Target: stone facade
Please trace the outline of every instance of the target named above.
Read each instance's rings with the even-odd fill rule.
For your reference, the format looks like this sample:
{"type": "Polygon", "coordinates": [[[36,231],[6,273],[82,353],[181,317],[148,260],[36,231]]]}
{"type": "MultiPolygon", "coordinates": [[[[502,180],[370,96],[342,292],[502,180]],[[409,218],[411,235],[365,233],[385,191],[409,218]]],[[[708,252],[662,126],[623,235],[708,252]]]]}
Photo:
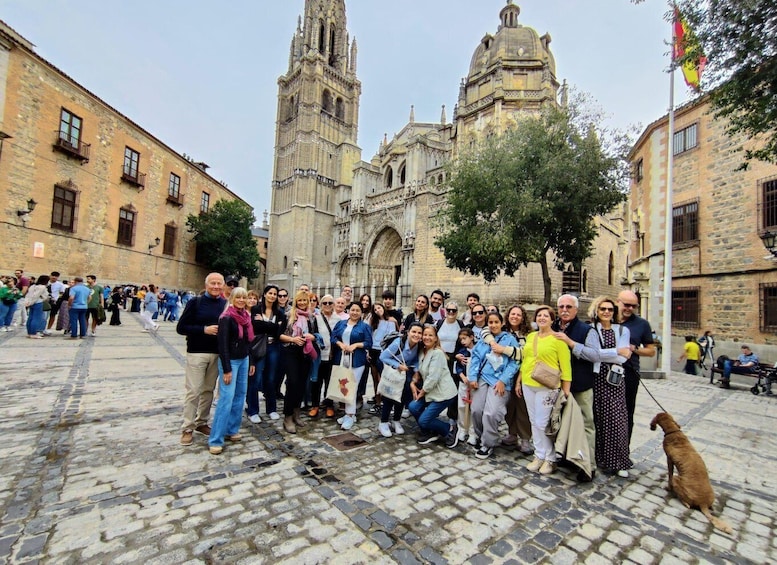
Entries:
{"type": "MultiPolygon", "coordinates": [[[[672,288],[675,295],[672,330],[673,335],[698,334],[711,329],[720,342],[731,341],[776,345],[775,324],[777,288],[777,267],[758,236],[766,230],[777,231],[777,218],[773,217],[777,201],[769,201],[769,194],[777,191],[777,165],[753,161],[746,170],[739,170],[744,158],[740,150],[746,142],[726,135],[724,121],[715,119],[710,113],[709,101],[706,97],[676,110],[674,128],[676,139],[672,184],[675,230],[672,263],[672,288]],[[695,294],[698,316],[692,313],[695,294]]],[[[631,287],[641,296],[643,311],[656,327],[663,314],[660,297],[663,287],[666,173],[668,117],[664,116],[646,128],[632,151],[631,158],[635,172],[631,186],[628,210],[631,239],[629,257],[631,287]]]]}
{"type": "Polygon", "coordinates": [[[6,205],[0,221],[4,246],[0,266],[0,272],[11,273],[18,267],[35,276],[57,270],[65,277],[95,273],[102,283],[155,283],[174,288],[201,288],[207,271],[195,261],[195,245],[185,226],[187,215],[199,213],[206,197],[210,207],[221,199],[238,199],[236,195],[205,172],[207,166],[180,155],[38,55],[31,44],[0,21],[0,131],[11,138],[4,140],[0,162],[0,193],[6,205]],[[19,217],[17,211],[26,209],[29,198],[38,203],[33,212],[19,217]],[[135,163],[129,149],[138,154],[135,163]]]}
{"type": "MultiPolygon", "coordinates": [[[[360,87],[356,74],[356,47],[341,42],[346,25],[344,1],[316,2],[306,0],[304,26],[301,20],[292,42],[289,71],[279,79],[279,111],[267,279],[292,288],[305,281],[315,288],[336,288],[346,284],[373,295],[387,288],[396,289],[401,306],[411,304],[417,294],[441,288],[462,301],[469,292],[477,292],[483,301],[503,305],[540,302],[544,293],[539,265],[530,265],[487,286],[482,280],[447,268],[442,252],[433,244],[438,234],[435,217],[446,201],[446,164],[487,136],[498,135],[513,126],[520,115],[539,111],[545,105],[559,103],[562,88],[556,77],[556,63],[549,46],[552,39],[518,23],[520,9],[510,1],[499,13],[500,25],[495,34],[486,34],[474,51],[468,76],[463,79],[450,123],[444,105],[439,122],[417,122],[412,107],[408,123],[391,139],[385,138],[370,161],[360,160],[361,150],[355,145],[360,87]],[[343,100],[344,115],[340,120],[325,108],[327,90],[343,100]],[[334,60],[329,46],[320,43],[317,32],[335,29],[334,60]]],[[[599,238],[595,244],[596,253],[580,269],[583,296],[617,292],[626,267],[622,214],[614,213],[612,218],[598,218],[599,238]]],[[[562,272],[552,271],[554,296],[562,291],[562,272]]]]}

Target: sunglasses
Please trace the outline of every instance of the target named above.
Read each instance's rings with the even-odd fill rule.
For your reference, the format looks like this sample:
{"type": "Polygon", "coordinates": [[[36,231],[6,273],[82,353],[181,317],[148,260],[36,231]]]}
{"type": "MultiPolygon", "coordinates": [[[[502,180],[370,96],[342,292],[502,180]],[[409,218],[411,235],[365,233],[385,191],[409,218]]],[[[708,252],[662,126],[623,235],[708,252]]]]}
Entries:
{"type": "Polygon", "coordinates": [[[288,298],[288,294],[278,294],[278,298],[288,298]]]}
{"type": "Polygon", "coordinates": [[[229,282],[228,284],[227,282],[227,286],[234,288],[238,286],[238,284],[233,282],[229,282]]]}
{"type": "Polygon", "coordinates": [[[614,308],[610,307],[600,307],[597,309],[601,312],[614,312],[614,308]]]}
{"type": "Polygon", "coordinates": [[[485,313],[485,311],[473,311],[472,314],[475,315],[484,315],[485,313]]]}
{"type": "Polygon", "coordinates": [[[457,313],[458,311],[458,309],[453,308],[450,308],[446,309],[446,312],[451,313],[457,313]]]}
{"type": "Polygon", "coordinates": [[[321,302],[321,305],[332,305],[335,303],[331,301],[323,301],[325,302],[321,302]]]}
{"type": "Polygon", "coordinates": [[[638,304],[633,304],[621,302],[622,306],[626,308],[630,308],[634,309],[638,307],[638,304]]]}

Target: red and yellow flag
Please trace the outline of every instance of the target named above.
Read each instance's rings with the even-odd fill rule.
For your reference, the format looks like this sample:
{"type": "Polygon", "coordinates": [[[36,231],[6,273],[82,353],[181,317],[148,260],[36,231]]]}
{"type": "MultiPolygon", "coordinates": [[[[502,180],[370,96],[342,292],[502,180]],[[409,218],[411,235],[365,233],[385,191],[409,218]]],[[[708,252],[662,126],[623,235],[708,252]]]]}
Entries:
{"type": "Polygon", "coordinates": [[[688,53],[692,55],[690,59],[681,64],[681,68],[686,84],[697,91],[700,89],[700,78],[707,61],[702,51],[698,40],[692,31],[676,6],[674,7],[674,33],[673,60],[678,60],[684,57],[688,53]]]}

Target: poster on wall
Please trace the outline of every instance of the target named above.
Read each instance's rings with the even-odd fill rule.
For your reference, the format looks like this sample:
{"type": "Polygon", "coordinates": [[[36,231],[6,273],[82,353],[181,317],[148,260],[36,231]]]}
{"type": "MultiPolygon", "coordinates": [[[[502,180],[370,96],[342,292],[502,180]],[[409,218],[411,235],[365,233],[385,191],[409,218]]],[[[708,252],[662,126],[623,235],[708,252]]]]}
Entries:
{"type": "Polygon", "coordinates": [[[44,243],[40,242],[34,242],[33,249],[33,257],[38,258],[45,258],[45,247],[44,243]]]}

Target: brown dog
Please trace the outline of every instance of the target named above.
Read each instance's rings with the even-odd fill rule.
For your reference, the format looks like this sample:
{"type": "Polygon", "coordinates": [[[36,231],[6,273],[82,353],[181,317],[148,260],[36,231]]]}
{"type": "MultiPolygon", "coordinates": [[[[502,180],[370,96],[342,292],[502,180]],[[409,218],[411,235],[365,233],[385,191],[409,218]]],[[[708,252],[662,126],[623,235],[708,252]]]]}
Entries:
{"type": "Polygon", "coordinates": [[[650,425],[650,430],[655,430],[657,425],[663,429],[664,433],[663,447],[667,457],[668,475],[668,490],[675,493],[683,504],[689,508],[699,508],[702,512],[715,527],[728,533],[733,531],[730,525],[724,521],[712,515],[711,509],[714,499],[714,494],[704,462],[687,437],[670,414],[663,412],[656,414],[650,425]],[[677,476],[673,476],[674,467],[677,469],[677,476]]]}

